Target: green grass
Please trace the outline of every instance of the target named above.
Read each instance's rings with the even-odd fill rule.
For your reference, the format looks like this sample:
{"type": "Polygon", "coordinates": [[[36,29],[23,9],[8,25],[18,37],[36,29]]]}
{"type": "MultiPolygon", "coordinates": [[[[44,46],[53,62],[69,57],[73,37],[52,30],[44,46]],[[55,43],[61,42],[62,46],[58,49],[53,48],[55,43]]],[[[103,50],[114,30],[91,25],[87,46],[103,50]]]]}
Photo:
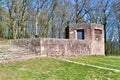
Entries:
{"type": "MultiPolygon", "coordinates": [[[[58,60],[50,58],[42,58],[40,59],[35,59],[29,60],[18,62],[8,64],[0,66],[0,80],[120,80],[120,72],[117,72],[106,70],[96,68],[87,66],[85,66],[78,64],[71,63],[60,60],[58,60]]],[[[99,64],[94,62],[86,62],[89,60],[100,62],[102,62],[113,65],[117,66],[115,68],[120,70],[119,68],[120,64],[120,57],[116,57],[100,56],[86,56],[84,57],[80,57],[69,59],[71,60],[84,63],[87,63],[91,64],[104,66],[103,64],[99,64]],[[85,61],[81,59],[86,59],[86,61],[85,61]]],[[[110,66],[105,66],[108,67],[110,66]]]]}
{"type": "Polygon", "coordinates": [[[116,69],[119,69],[120,71],[120,57],[112,56],[85,56],[83,57],[79,57],[72,59],[71,60],[84,63],[89,64],[100,66],[105,67],[116,69]]]}

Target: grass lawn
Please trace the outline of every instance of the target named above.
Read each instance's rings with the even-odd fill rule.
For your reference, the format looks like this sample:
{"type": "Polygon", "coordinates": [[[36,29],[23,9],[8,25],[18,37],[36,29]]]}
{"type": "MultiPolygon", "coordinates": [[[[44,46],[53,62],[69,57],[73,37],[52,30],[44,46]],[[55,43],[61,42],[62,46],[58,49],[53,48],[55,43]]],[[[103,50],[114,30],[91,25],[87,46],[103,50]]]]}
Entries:
{"type": "MultiPolygon", "coordinates": [[[[120,80],[120,72],[116,72],[102,69],[97,68],[83,65],[71,63],[60,60],[49,58],[41,58],[39,59],[35,59],[29,60],[18,62],[8,64],[4,65],[0,65],[0,80],[120,80]]],[[[105,67],[112,68],[120,70],[120,57],[106,56],[85,56],[83,57],[79,57],[70,59],[70,60],[78,62],[81,62],[87,64],[91,64],[105,67]]]]}

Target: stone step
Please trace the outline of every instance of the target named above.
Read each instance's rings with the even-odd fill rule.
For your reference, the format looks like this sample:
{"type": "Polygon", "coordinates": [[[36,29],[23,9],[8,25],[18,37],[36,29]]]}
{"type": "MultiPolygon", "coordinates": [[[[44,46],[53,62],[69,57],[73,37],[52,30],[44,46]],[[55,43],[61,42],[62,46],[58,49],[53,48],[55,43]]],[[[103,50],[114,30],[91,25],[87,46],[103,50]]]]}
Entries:
{"type": "Polygon", "coordinates": [[[15,60],[20,59],[31,57],[35,56],[36,55],[35,52],[32,52],[27,49],[22,48],[20,47],[12,46],[6,45],[8,46],[1,46],[0,44],[0,63],[7,61],[15,60]]]}

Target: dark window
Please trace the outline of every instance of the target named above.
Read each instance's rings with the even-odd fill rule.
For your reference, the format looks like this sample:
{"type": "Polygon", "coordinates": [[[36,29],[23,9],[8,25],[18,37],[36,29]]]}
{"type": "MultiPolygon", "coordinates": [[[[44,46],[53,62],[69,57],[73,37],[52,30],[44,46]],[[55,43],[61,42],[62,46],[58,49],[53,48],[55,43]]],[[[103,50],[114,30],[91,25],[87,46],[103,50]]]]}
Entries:
{"type": "Polygon", "coordinates": [[[95,29],[95,34],[102,34],[102,30],[99,29],[95,29]]]}
{"type": "Polygon", "coordinates": [[[101,39],[102,30],[98,29],[93,30],[95,31],[95,39],[96,41],[100,41],[101,39]]]}
{"type": "Polygon", "coordinates": [[[69,27],[66,27],[65,30],[65,38],[68,39],[69,39],[69,27]]]}
{"type": "Polygon", "coordinates": [[[84,39],[84,30],[77,30],[77,39],[84,39]]]}

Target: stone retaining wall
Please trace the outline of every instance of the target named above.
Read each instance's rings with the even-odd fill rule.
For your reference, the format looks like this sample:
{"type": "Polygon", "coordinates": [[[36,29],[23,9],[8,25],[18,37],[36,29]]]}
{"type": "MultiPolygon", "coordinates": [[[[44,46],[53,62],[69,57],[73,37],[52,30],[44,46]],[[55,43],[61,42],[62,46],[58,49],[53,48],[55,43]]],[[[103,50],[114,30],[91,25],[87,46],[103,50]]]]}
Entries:
{"type": "Polygon", "coordinates": [[[23,39],[15,40],[11,40],[11,45],[13,45],[25,48],[30,50],[36,52],[36,54],[44,54],[50,56],[55,56],[59,55],[66,56],[83,55],[90,55],[91,53],[91,44],[92,43],[81,40],[77,40],[63,39],[45,38],[38,38],[36,39],[23,39]]]}

